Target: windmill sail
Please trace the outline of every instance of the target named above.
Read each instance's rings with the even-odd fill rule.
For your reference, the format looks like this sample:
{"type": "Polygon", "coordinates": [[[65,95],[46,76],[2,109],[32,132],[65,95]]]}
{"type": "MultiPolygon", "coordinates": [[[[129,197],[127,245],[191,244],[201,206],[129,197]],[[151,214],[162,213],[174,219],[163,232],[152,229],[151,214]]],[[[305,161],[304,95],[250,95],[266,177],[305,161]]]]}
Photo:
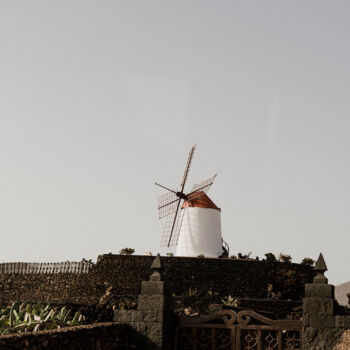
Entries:
{"type": "Polygon", "coordinates": [[[159,219],[176,212],[176,209],[180,200],[176,194],[172,192],[167,192],[159,197],[158,200],[158,207],[159,219]]]}
{"type": "MultiPolygon", "coordinates": [[[[186,199],[186,195],[184,194],[184,190],[189,171],[192,162],[193,156],[196,146],[195,144],[191,149],[188,156],[185,169],[184,174],[182,179],[180,192],[177,192],[176,195],[181,199],[186,199]]],[[[169,247],[174,240],[174,235],[177,224],[178,215],[180,207],[181,202],[180,200],[177,204],[173,222],[170,232],[170,233],[167,246],[169,247]]]]}
{"type": "Polygon", "coordinates": [[[181,192],[185,191],[184,190],[185,185],[189,171],[192,161],[194,152],[196,147],[196,145],[194,145],[191,149],[189,153],[185,169],[181,184],[181,192]]]}
{"type": "Polygon", "coordinates": [[[162,237],[161,240],[161,247],[163,247],[176,246],[178,241],[180,231],[183,220],[184,210],[180,210],[182,211],[175,217],[175,212],[168,216],[165,220],[162,237]]]}
{"type": "Polygon", "coordinates": [[[204,193],[204,194],[208,192],[214,181],[217,174],[214,174],[214,175],[202,181],[195,184],[192,188],[190,193],[186,196],[188,200],[190,200],[198,197],[202,194],[204,193]]]}

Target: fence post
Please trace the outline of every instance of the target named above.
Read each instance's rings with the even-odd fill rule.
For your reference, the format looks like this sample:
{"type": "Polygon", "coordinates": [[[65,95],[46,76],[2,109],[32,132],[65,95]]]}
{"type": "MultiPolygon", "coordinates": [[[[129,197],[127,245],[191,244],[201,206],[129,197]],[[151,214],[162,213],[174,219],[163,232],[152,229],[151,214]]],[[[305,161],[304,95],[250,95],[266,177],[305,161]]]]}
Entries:
{"type": "Polygon", "coordinates": [[[141,293],[138,298],[138,310],[116,310],[114,316],[114,321],[127,323],[133,327],[138,333],[140,337],[140,345],[142,345],[142,349],[163,350],[167,350],[172,348],[171,340],[172,324],[168,295],[164,281],[161,278],[161,263],[160,256],[158,253],[151,266],[152,272],[149,281],[141,281],[141,293]]]}

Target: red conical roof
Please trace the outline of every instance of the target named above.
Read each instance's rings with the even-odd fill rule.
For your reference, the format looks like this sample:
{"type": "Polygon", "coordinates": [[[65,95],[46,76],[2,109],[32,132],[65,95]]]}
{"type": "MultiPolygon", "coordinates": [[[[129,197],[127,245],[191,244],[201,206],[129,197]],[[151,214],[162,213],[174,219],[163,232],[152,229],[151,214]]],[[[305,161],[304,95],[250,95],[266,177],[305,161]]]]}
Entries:
{"type": "Polygon", "coordinates": [[[197,197],[193,199],[189,199],[185,200],[182,206],[182,208],[196,207],[207,208],[215,209],[221,211],[221,209],[217,207],[213,201],[203,192],[197,197]]]}

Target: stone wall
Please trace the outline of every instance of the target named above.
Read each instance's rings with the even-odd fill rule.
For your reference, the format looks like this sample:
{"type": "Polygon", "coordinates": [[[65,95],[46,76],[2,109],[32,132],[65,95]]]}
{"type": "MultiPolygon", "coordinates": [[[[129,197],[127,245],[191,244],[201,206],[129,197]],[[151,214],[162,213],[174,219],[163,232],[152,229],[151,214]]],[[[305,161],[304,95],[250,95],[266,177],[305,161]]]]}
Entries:
{"type": "Polygon", "coordinates": [[[305,284],[305,298],[303,301],[303,317],[302,321],[303,327],[303,350],[333,350],[346,330],[350,329],[350,316],[342,315],[337,315],[337,304],[334,297],[334,286],[329,284],[324,275],[327,268],[321,253],[314,270],[318,273],[314,278],[312,284],[305,284]]]}
{"type": "Polygon", "coordinates": [[[141,293],[138,297],[138,305],[137,310],[115,310],[114,315],[114,321],[124,322],[131,326],[137,333],[142,335],[150,341],[148,343],[135,341],[136,346],[141,349],[146,350],[169,350],[174,349],[174,325],[171,309],[171,302],[169,296],[169,291],[164,281],[162,281],[162,265],[159,254],[154,260],[151,267],[153,272],[148,281],[142,281],[141,286],[141,293]]]}
{"type": "Polygon", "coordinates": [[[80,274],[65,273],[61,274],[4,274],[0,275],[0,305],[6,305],[16,301],[27,302],[46,302],[61,303],[94,304],[98,298],[98,295],[102,295],[105,289],[103,285],[99,287],[97,279],[89,273],[87,274],[80,274]]]}
{"type": "Polygon", "coordinates": [[[117,323],[103,323],[91,325],[65,328],[58,330],[41,331],[34,333],[21,333],[10,335],[0,336],[0,350],[53,350],[75,350],[79,349],[90,350],[124,350],[135,349],[134,342],[135,337],[134,332],[128,325],[117,323]]]}
{"type": "MultiPolygon", "coordinates": [[[[209,292],[217,293],[218,299],[229,295],[234,297],[265,298],[269,297],[268,284],[272,285],[273,293],[282,299],[302,300],[304,293],[304,284],[311,281],[314,275],[313,268],[297,264],[285,263],[269,263],[265,261],[199,258],[162,257],[163,271],[163,277],[173,294],[177,296],[187,296],[194,292],[199,296],[205,295],[209,292]]],[[[154,257],[148,256],[126,256],[109,254],[100,256],[96,264],[90,268],[89,273],[62,273],[52,274],[48,273],[28,274],[13,273],[9,274],[0,273],[0,304],[8,304],[15,301],[70,303],[89,305],[96,305],[100,298],[105,292],[108,286],[113,286],[113,294],[120,300],[128,299],[136,301],[140,290],[141,281],[147,280],[150,273],[150,266],[154,257]]]]}

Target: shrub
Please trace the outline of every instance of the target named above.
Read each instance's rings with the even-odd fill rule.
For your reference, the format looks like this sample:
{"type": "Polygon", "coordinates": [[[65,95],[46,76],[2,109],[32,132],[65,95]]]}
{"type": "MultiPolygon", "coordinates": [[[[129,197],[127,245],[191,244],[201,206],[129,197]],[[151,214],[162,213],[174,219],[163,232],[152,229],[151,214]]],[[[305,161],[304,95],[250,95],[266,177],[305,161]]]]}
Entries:
{"type": "Polygon", "coordinates": [[[243,253],[238,253],[238,258],[243,259],[251,259],[251,256],[252,252],[250,252],[246,255],[241,254],[243,253]]]}
{"type": "Polygon", "coordinates": [[[229,296],[222,299],[221,300],[222,303],[227,306],[234,307],[238,307],[239,302],[237,298],[233,298],[230,294],[229,296]]]}
{"type": "Polygon", "coordinates": [[[197,288],[191,289],[193,288],[189,288],[188,292],[188,296],[193,297],[198,297],[200,294],[199,290],[197,288]]]}
{"type": "Polygon", "coordinates": [[[276,256],[272,253],[267,253],[265,254],[266,260],[266,261],[272,263],[272,262],[276,262],[277,261],[276,256]]]}
{"type": "Polygon", "coordinates": [[[203,254],[201,254],[196,257],[200,258],[205,258],[205,255],[203,254]]]}
{"type": "Polygon", "coordinates": [[[315,262],[313,259],[309,258],[307,258],[307,257],[303,259],[301,263],[302,265],[313,266],[315,262]]]}
{"type": "Polygon", "coordinates": [[[278,258],[279,261],[282,262],[290,263],[292,259],[290,255],[279,253],[278,258]]]}
{"type": "Polygon", "coordinates": [[[207,292],[206,296],[209,297],[213,297],[213,292],[210,288],[207,292]]]}
{"type": "Polygon", "coordinates": [[[171,252],[165,254],[167,255],[165,256],[172,257],[175,255],[171,252]]]}
{"type": "Polygon", "coordinates": [[[231,257],[230,255],[230,259],[237,259],[237,256],[236,255],[232,255],[231,257]]]}
{"type": "Polygon", "coordinates": [[[135,251],[135,249],[131,248],[124,248],[120,250],[119,254],[122,255],[132,255],[135,251]]]}

